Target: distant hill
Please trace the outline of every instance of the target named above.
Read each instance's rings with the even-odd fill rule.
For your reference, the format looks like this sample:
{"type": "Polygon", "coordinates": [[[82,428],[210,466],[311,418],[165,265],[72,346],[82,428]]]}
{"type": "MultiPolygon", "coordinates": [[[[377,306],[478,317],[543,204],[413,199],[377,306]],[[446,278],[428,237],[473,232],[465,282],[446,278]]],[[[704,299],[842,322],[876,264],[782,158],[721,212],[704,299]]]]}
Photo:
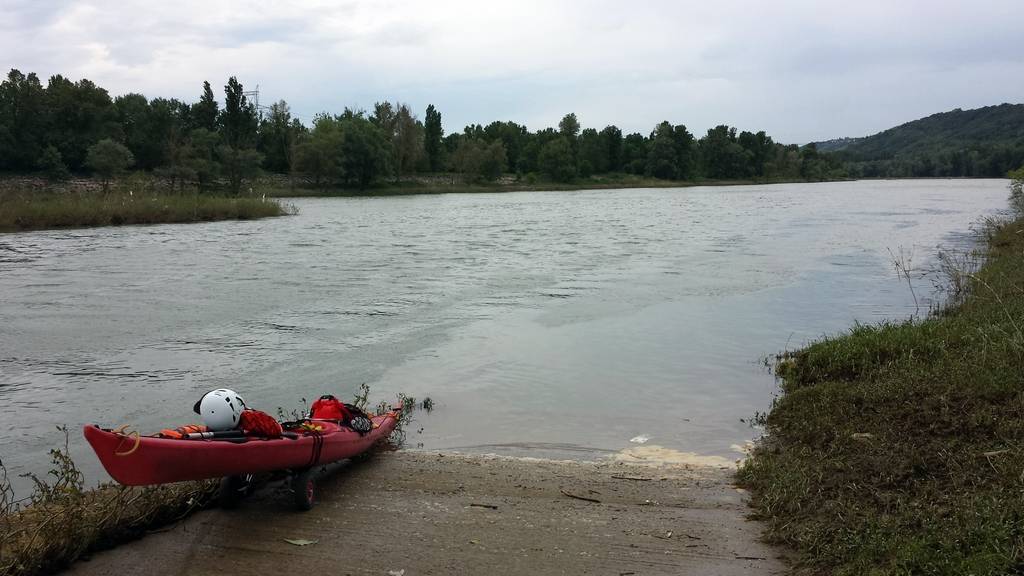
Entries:
{"type": "Polygon", "coordinates": [[[1002,104],[970,110],[956,110],[936,114],[898,126],[865,138],[845,138],[816,143],[819,152],[833,152],[847,164],[851,174],[863,176],[952,176],[1003,177],[1008,171],[1024,165],[1024,104],[1002,104]]]}
{"type": "Polygon", "coordinates": [[[866,139],[864,137],[854,138],[845,137],[813,143],[819,152],[835,152],[845,149],[851,145],[866,139]]]}

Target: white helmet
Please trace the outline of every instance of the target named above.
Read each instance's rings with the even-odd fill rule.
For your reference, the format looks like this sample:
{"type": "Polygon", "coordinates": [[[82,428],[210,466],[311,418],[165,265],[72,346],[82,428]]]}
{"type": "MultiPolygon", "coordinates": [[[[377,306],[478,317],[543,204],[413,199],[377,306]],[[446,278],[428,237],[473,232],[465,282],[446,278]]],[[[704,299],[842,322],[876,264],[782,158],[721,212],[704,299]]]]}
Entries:
{"type": "Polygon", "coordinates": [[[200,414],[205,425],[212,431],[222,431],[234,429],[238,425],[241,413],[246,407],[244,400],[234,391],[227,389],[216,389],[204,395],[194,407],[194,411],[200,414]]]}

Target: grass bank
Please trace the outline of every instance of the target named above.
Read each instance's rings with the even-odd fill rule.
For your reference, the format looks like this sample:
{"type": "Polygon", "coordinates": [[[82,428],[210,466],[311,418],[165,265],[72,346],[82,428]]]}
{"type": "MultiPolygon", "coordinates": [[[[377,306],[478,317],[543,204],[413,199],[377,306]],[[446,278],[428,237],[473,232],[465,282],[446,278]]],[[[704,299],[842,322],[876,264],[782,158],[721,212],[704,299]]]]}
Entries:
{"type": "Polygon", "coordinates": [[[181,195],[175,194],[114,192],[109,194],[95,193],[63,193],[7,194],[0,198],[0,232],[5,232],[58,228],[109,226],[139,224],[180,223],[238,219],[246,220],[290,214],[295,210],[278,201],[251,197],[227,197],[196,194],[181,195]]]}
{"type": "Polygon", "coordinates": [[[781,358],[777,368],[784,393],[762,419],[767,433],[739,473],[740,482],[753,491],[756,515],[768,523],[770,540],[794,548],[799,554],[798,573],[872,574],[1007,574],[1024,572],[1024,252],[1024,221],[1023,217],[989,231],[987,261],[977,272],[953,273],[954,284],[965,290],[954,306],[923,320],[854,327],[848,334],[827,338],[781,358]]]}

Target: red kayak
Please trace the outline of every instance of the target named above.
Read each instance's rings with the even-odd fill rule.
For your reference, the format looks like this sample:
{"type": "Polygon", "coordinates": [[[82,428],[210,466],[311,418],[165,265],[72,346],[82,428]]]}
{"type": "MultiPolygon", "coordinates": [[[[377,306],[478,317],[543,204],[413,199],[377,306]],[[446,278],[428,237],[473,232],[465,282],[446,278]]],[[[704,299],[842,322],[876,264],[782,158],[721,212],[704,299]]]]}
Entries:
{"type": "Polygon", "coordinates": [[[286,437],[273,439],[250,437],[219,439],[177,439],[142,436],[104,429],[94,425],[84,427],[84,434],[106,470],[118,482],[125,485],[147,485],[285,470],[298,472],[358,455],[366,451],[377,441],[388,437],[398,423],[399,409],[372,417],[373,428],[363,435],[332,420],[307,420],[308,426],[287,432],[286,437]]]}

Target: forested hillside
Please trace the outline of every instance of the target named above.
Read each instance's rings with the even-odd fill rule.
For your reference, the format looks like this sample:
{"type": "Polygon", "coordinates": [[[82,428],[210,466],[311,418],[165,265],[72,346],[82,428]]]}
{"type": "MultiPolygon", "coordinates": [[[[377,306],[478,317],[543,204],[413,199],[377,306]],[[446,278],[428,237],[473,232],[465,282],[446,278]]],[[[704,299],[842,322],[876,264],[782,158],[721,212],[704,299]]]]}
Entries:
{"type": "Polygon", "coordinates": [[[814,143],[818,151],[823,153],[830,152],[835,152],[846,148],[864,138],[855,138],[843,137],[814,143]]]}
{"type": "Polygon", "coordinates": [[[895,127],[865,138],[831,140],[816,144],[820,152],[832,150],[845,162],[852,176],[877,177],[947,176],[990,177],[1004,177],[1007,172],[1024,164],[1024,104],[1003,104],[971,110],[957,110],[936,114],[895,127]]]}

